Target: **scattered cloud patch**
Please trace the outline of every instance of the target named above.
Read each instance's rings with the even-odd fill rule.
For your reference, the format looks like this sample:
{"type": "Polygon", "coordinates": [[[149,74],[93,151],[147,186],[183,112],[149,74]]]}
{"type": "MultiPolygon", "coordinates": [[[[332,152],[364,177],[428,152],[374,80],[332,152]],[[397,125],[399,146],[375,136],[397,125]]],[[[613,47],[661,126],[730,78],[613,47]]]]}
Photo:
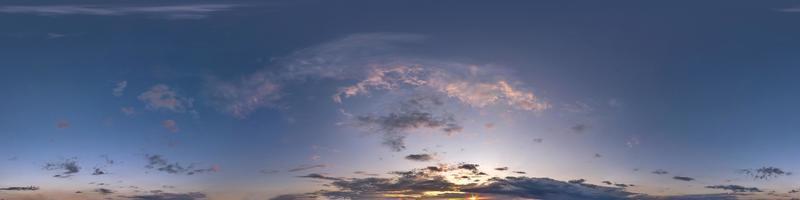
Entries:
{"type": "Polygon", "coordinates": [[[127,198],[134,200],[195,200],[206,199],[207,195],[203,193],[198,192],[182,193],[170,193],[160,192],[160,193],[144,195],[140,195],[128,196],[127,198]]]}
{"type": "Polygon", "coordinates": [[[194,99],[190,98],[187,98],[180,95],[178,93],[168,86],[163,84],[157,84],[149,89],[149,90],[139,95],[138,99],[146,104],[146,108],[150,110],[161,111],[167,111],[179,113],[183,113],[188,111],[192,108],[194,99]]]}
{"type": "Polygon", "coordinates": [[[693,181],[694,179],[694,178],[682,176],[675,176],[672,178],[676,180],[687,181],[693,181]]]}
{"type": "Polygon", "coordinates": [[[99,189],[95,189],[94,191],[101,194],[102,195],[106,195],[115,193],[114,192],[114,191],[109,189],[103,188],[97,188],[99,189]]]}
{"type": "Polygon", "coordinates": [[[154,169],[158,171],[165,172],[169,174],[179,174],[192,175],[200,173],[210,172],[214,172],[218,171],[218,167],[213,166],[206,168],[198,168],[193,164],[186,165],[175,162],[171,163],[162,156],[160,155],[146,155],[147,164],[144,168],[150,169],[154,169]]]}
{"type": "Polygon", "coordinates": [[[75,174],[79,172],[80,172],[81,168],[78,164],[74,157],[70,159],[66,159],[62,161],[46,163],[43,168],[43,169],[51,171],[58,170],[62,170],[64,171],[59,174],[53,176],[55,177],[60,178],[65,178],[70,177],[75,174]]]}
{"type": "Polygon", "coordinates": [[[177,122],[173,120],[170,119],[162,121],[162,126],[169,131],[174,133],[179,131],[178,125],[177,127],[177,122]]]}
{"type": "Polygon", "coordinates": [[[335,180],[333,181],[343,180],[340,178],[331,177],[316,173],[312,173],[307,175],[302,176],[298,176],[296,177],[305,178],[319,179],[326,180],[335,180]]]}
{"type": "Polygon", "coordinates": [[[118,97],[122,96],[124,91],[127,86],[127,81],[120,81],[116,83],[116,87],[112,89],[112,95],[118,97]]]}
{"type": "Polygon", "coordinates": [[[792,175],[792,172],[785,171],[779,168],[773,167],[760,167],[762,168],[752,169],[744,169],[740,170],[740,173],[753,177],[755,179],[763,180],[767,180],[775,178],[782,176],[787,176],[792,175]]]}
{"type": "Polygon", "coordinates": [[[64,120],[59,120],[58,122],[57,120],[56,127],[59,129],[65,129],[70,127],[72,125],[68,122],[70,121],[64,120]]]}
{"type": "Polygon", "coordinates": [[[224,113],[240,119],[244,119],[252,113],[261,108],[276,106],[275,102],[281,98],[281,86],[266,73],[255,73],[236,82],[226,82],[211,78],[208,82],[208,91],[209,95],[220,111],[224,113]]]}

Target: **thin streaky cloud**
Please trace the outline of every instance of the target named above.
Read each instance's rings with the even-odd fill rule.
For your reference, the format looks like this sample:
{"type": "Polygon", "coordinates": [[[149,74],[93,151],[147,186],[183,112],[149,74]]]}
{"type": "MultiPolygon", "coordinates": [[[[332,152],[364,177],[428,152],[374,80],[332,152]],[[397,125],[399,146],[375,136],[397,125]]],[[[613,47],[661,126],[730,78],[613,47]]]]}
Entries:
{"type": "Polygon", "coordinates": [[[102,16],[116,16],[139,15],[149,15],[172,19],[195,19],[207,17],[213,13],[228,11],[241,6],[237,4],[181,4],[179,5],[160,5],[146,6],[112,5],[40,5],[30,6],[24,5],[6,6],[0,7],[0,13],[17,14],[25,14],[45,16],[85,15],[102,16]]]}

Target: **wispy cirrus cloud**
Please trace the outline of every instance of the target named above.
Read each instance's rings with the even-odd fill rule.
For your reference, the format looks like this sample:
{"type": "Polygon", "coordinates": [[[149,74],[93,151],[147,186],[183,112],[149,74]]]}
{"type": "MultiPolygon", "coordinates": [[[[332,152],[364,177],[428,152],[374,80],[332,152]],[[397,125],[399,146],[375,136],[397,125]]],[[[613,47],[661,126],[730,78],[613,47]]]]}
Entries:
{"type": "Polygon", "coordinates": [[[103,5],[99,4],[79,5],[16,5],[0,6],[0,13],[13,14],[24,14],[44,16],[60,16],[77,15],[100,16],[128,16],[132,15],[143,16],[147,16],[170,19],[202,19],[217,13],[229,11],[242,6],[237,4],[184,4],[162,5],[117,5],[111,4],[103,5]]]}
{"type": "Polygon", "coordinates": [[[288,170],[288,172],[294,172],[303,171],[316,168],[324,168],[328,166],[324,164],[320,164],[318,165],[302,165],[288,170]]]}

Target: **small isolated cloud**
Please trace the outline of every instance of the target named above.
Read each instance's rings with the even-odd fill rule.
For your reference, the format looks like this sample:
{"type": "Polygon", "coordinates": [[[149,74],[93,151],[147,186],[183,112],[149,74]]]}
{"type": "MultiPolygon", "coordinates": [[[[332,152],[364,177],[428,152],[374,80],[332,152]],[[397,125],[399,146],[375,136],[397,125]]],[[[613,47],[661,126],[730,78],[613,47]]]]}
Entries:
{"type": "Polygon", "coordinates": [[[579,133],[582,133],[588,129],[588,126],[584,124],[577,124],[569,128],[574,132],[579,133]]]}
{"type": "Polygon", "coordinates": [[[57,120],[56,127],[60,129],[65,129],[70,127],[72,125],[68,122],[70,121],[64,120],[59,120],[58,122],[57,120]]]}
{"type": "Polygon", "coordinates": [[[108,173],[102,169],[98,168],[94,168],[94,173],[93,171],[92,175],[104,175],[108,173]]]}
{"type": "Polygon", "coordinates": [[[132,116],[136,114],[136,112],[135,108],[131,107],[122,107],[121,109],[120,107],[120,112],[127,116],[132,116]]]}
{"type": "Polygon", "coordinates": [[[729,190],[733,192],[762,192],[761,190],[755,187],[746,187],[738,185],[714,185],[712,186],[706,186],[706,188],[713,189],[729,190]]]}
{"type": "Polygon", "coordinates": [[[95,189],[94,191],[101,194],[102,195],[106,195],[115,193],[114,192],[114,191],[109,189],[103,188],[97,188],[99,189],[95,189]]]}
{"type": "Polygon", "coordinates": [[[132,15],[149,16],[170,19],[199,19],[207,17],[215,13],[231,10],[240,5],[232,4],[187,4],[165,5],[155,5],[151,6],[143,5],[139,6],[125,5],[101,5],[26,5],[4,6],[0,7],[0,13],[15,14],[26,14],[44,16],[61,16],[76,15],[99,16],[128,16],[132,15]]]}
{"type": "Polygon", "coordinates": [[[640,143],[640,141],[637,136],[636,138],[635,136],[633,137],[628,138],[627,142],[626,140],[626,145],[630,148],[632,148],[639,145],[640,143]]]}
{"type": "Polygon", "coordinates": [[[162,156],[160,155],[146,155],[147,166],[146,164],[144,168],[150,169],[154,169],[158,171],[165,172],[171,174],[180,174],[191,175],[208,172],[216,172],[220,169],[215,165],[211,166],[207,168],[199,168],[195,167],[195,164],[182,164],[175,162],[171,163],[162,156]]]}
{"type": "Polygon", "coordinates": [[[281,172],[278,170],[272,170],[265,169],[258,171],[263,174],[275,174],[281,172]]]}
{"type": "Polygon", "coordinates": [[[433,156],[432,156],[428,154],[410,154],[405,157],[405,159],[415,161],[425,162],[429,161],[433,159],[433,156]]]}
{"type": "Polygon", "coordinates": [[[498,167],[496,168],[495,169],[495,170],[500,171],[506,171],[510,168],[506,167],[498,167]]]}
{"type": "Polygon", "coordinates": [[[752,169],[744,169],[740,170],[740,173],[753,177],[755,179],[763,180],[767,180],[775,178],[782,176],[787,176],[792,175],[792,172],[785,171],[779,168],[773,167],[760,167],[762,168],[752,169]]]}
{"type": "Polygon", "coordinates": [[[176,121],[170,119],[162,121],[162,126],[166,129],[171,132],[178,132],[179,130],[178,126],[177,125],[176,121]]]}
{"type": "Polygon", "coordinates": [[[664,170],[660,169],[658,169],[654,171],[651,173],[661,175],[668,174],[668,172],[664,170]]]}
{"type": "Polygon", "coordinates": [[[27,186],[23,187],[8,187],[0,188],[0,191],[4,190],[9,191],[35,191],[40,189],[39,187],[35,186],[27,186]]]}
{"type": "Polygon", "coordinates": [[[332,180],[334,181],[343,180],[340,178],[331,177],[323,175],[316,173],[312,173],[307,175],[302,176],[298,176],[296,177],[305,178],[319,179],[326,180],[332,180]]]}
{"type": "Polygon", "coordinates": [[[316,168],[324,168],[328,166],[324,164],[320,164],[318,165],[302,165],[295,168],[289,169],[288,172],[294,172],[303,171],[316,168]]]}
{"type": "Polygon", "coordinates": [[[178,93],[168,86],[163,84],[158,84],[150,88],[148,91],[147,91],[138,96],[138,99],[146,104],[146,108],[150,110],[161,111],[169,111],[178,113],[182,113],[188,111],[192,108],[193,104],[193,99],[184,97],[178,94],[178,93]]]}
{"type": "Polygon", "coordinates": [[[597,153],[595,153],[594,156],[596,158],[600,158],[603,156],[601,154],[597,153]]]}
{"type": "Polygon", "coordinates": [[[676,180],[687,181],[693,181],[694,179],[694,178],[682,176],[675,176],[672,178],[676,180]]]}
{"type": "Polygon", "coordinates": [[[207,195],[203,193],[198,192],[182,193],[170,193],[160,192],[158,193],[145,195],[141,195],[127,196],[127,198],[134,200],[195,200],[206,199],[207,195]]]}
{"type": "Polygon", "coordinates": [[[578,113],[588,113],[593,111],[594,109],[593,107],[588,104],[584,102],[578,101],[574,102],[576,103],[567,103],[563,105],[563,109],[569,112],[578,113]]]}
{"type": "Polygon", "coordinates": [[[211,98],[213,103],[217,106],[220,111],[224,113],[240,119],[243,119],[260,108],[275,106],[275,102],[281,98],[281,86],[266,73],[255,73],[236,82],[227,82],[214,79],[210,79],[207,84],[208,89],[208,93],[211,98]]]}
{"type": "Polygon", "coordinates": [[[44,169],[49,171],[60,170],[64,170],[59,174],[52,176],[54,177],[61,178],[65,178],[70,177],[75,174],[79,172],[80,172],[81,168],[78,164],[74,157],[70,159],[66,159],[61,161],[53,162],[46,163],[43,168],[44,169]]]}
{"type": "Polygon", "coordinates": [[[116,83],[116,87],[112,89],[112,95],[118,97],[122,96],[124,91],[127,86],[127,81],[120,81],[116,83]]]}
{"type": "Polygon", "coordinates": [[[542,138],[534,138],[533,141],[535,143],[541,143],[545,140],[542,138]]]}

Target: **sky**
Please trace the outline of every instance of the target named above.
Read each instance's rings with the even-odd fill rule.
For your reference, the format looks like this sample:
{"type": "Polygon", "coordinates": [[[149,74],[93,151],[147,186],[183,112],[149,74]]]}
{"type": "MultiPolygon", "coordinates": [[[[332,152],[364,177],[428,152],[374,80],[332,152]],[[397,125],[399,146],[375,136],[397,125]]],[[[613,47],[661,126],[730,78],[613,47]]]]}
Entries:
{"type": "Polygon", "coordinates": [[[79,199],[191,200],[394,199],[800,199],[800,162],[796,162],[800,95],[796,93],[800,47],[800,2],[791,0],[661,1],[407,1],[376,0],[362,1],[281,0],[257,1],[121,0],[37,1],[8,0],[0,3],[0,143],[0,200],[79,199]]]}

